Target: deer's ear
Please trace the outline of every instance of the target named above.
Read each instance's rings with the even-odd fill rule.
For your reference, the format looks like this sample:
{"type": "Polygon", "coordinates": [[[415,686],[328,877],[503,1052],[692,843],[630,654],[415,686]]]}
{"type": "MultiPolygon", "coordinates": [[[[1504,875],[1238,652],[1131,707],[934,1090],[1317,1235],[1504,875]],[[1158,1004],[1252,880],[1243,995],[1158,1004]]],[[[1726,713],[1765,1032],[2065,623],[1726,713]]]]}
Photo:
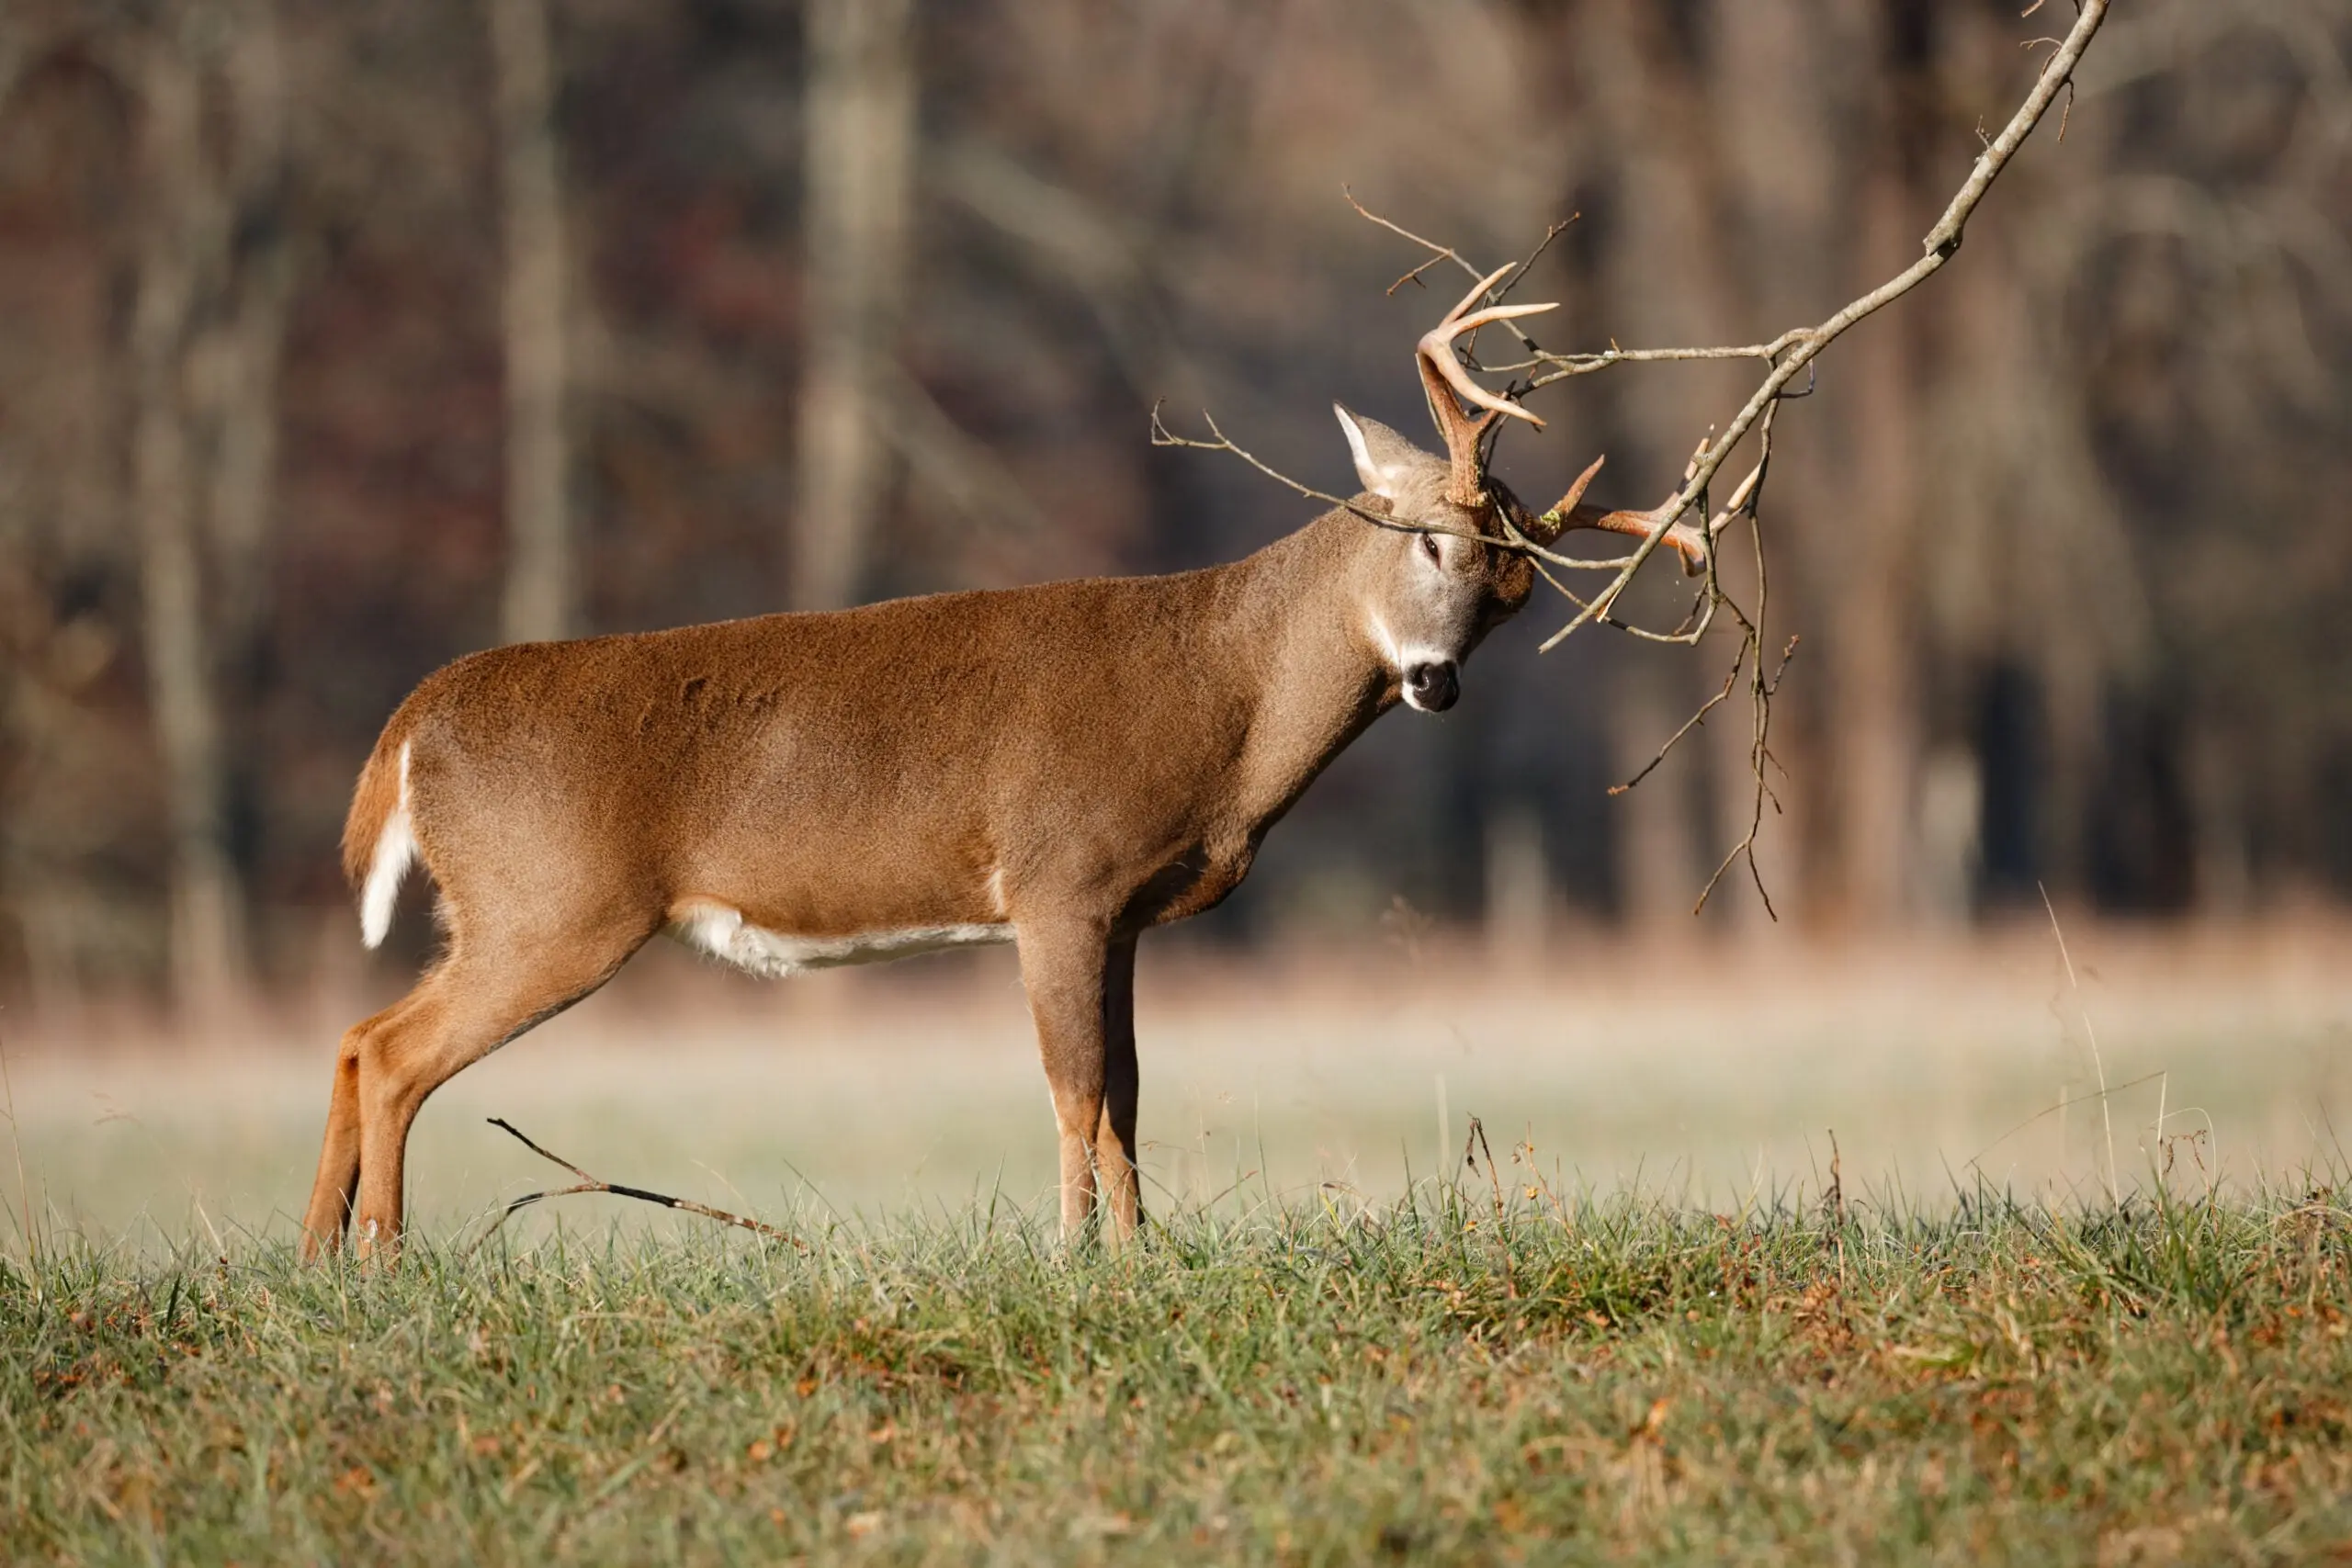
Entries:
{"type": "Polygon", "coordinates": [[[1373,420],[1353,414],[1335,402],[1334,412],[1346,436],[1359,478],[1364,491],[1393,502],[1398,501],[1403,484],[1416,464],[1435,461],[1389,428],[1373,420]]]}

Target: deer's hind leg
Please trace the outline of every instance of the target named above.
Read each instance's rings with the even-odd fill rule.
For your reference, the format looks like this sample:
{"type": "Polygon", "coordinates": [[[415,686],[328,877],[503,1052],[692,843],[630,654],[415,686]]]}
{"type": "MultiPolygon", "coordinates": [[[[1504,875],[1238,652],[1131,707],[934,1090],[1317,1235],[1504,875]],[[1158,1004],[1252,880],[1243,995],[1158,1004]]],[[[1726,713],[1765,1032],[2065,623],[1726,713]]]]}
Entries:
{"type": "Polygon", "coordinates": [[[517,936],[503,932],[453,931],[451,950],[401,1005],[358,1031],[355,1092],[359,1152],[352,1225],[359,1255],[395,1254],[403,1219],[405,1144],[415,1116],[431,1094],[466,1066],[601,987],[650,935],[655,926],[649,919],[517,936]]]}
{"type": "Polygon", "coordinates": [[[392,1023],[418,997],[414,989],[406,998],[346,1031],[338,1049],[319,1167],[305,1213],[301,1254],[306,1262],[340,1249],[356,1194],[361,1165],[360,1063],[364,1043],[373,1032],[392,1023]]]}

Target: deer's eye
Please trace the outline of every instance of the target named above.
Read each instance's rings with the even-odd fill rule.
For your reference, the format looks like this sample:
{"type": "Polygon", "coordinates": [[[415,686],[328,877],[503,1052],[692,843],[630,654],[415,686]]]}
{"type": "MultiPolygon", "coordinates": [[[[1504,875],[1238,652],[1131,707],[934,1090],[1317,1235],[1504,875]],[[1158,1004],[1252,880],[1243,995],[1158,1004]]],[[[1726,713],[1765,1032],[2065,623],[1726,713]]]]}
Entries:
{"type": "Polygon", "coordinates": [[[1442,565],[1442,553],[1436,536],[1430,533],[1424,532],[1419,535],[1419,544],[1423,554],[1432,565],[1442,565]]]}

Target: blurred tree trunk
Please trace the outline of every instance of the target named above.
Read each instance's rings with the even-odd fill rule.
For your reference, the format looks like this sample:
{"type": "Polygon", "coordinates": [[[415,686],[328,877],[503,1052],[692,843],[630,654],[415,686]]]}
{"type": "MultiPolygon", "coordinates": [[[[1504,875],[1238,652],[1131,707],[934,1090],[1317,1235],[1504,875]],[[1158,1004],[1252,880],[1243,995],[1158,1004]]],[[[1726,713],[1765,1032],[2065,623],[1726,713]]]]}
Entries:
{"type": "MultiPolygon", "coordinates": [[[[1839,914],[1860,929],[1877,930],[1907,915],[1912,879],[1912,798],[1919,739],[1912,637],[1916,629],[1909,542],[1917,446],[1915,371],[1907,343],[1909,318],[1891,315],[1856,332],[1850,348],[1853,506],[1845,542],[1849,581],[1831,610],[1829,632],[1832,723],[1827,737],[1827,759],[1838,807],[1839,914]]],[[[1864,256],[1897,258],[1911,231],[1904,193],[1891,175],[1881,175],[1864,187],[1861,229],[1864,256]]]]}
{"type": "MultiPolygon", "coordinates": [[[[1669,758],[1636,787],[1615,797],[1618,902],[1621,919],[1637,930],[1688,937],[1691,929],[1690,912],[1705,874],[1700,869],[1691,806],[1693,776],[1684,758],[1669,758]]],[[[1655,756],[1658,747],[1688,713],[1686,670],[1657,656],[1676,651],[1638,646],[1618,660],[1609,717],[1611,769],[1618,784],[1634,777],[1655,756]]]]}
{"type": "Polygon", "coordinates": [[[255,659],[268,615],[268,548],[275,520],[275,484],[280,429],[277,393],[292,277],[291,257],[281,235],[272,234],[247,255],[232,315],[218,330],[209,384],[203,390],[217,421],[208,508],[219,575],[216,618],[224,661],[234,667],[249,667],[255,659]]]}
{"type": "Polygon", "coordinates": [[[175,1004],[198,1014],[217,1014],[241,992],[246,976],[242,891],[230,847],[223,728],[206,622],[187,391],[187,355],[204,262],[220,239],[216,191],[204,163],[199,79],[172,39],[149,38],[135,51],[143,214],[129,355],[132,427],[131,502],[140,553],[145,663],[168,810],[170,842],[169,962],[175,1004]]]}
{"type": "Polygon", "coordinates": [[[1546,953],[1555,899],[1541,813],[1530,801],[1506,798],[1487,817],[1485,837],[1484,922],[1489,959],[1506,966],[1533,968],[1546,953]]]}
{"type": "MultiPolygon", "coordinates": [[[[1880,931],[1912,916],[1917,881],[1915,804],[1922,737],[1917,663],[1919,612],[1913,545],[1919,441],[1918,311],[1893,311],[1856,331],[1849,353],[1851,511],[1838,540],[1844,580],[1829,615],[1830,712],[1825,753],[1835,795],[1839,915],[1860,930],[1880,931]]],[[[1923,152],[1925,21],[1917,0],[1869,0],[1869,56],[1882,62],[1862,113],[1871,150],[1860,176],[1849,292],[1885,278],[1914,257],[1926,225],[1916,186],[1923,152]]]]}
{"type": "MultiPolygon", "coordinates": [[[[1847,207],[1839,157],[1844,103],[1824,88],[1825,62],[1838,58],[1842,42],[1811,0],[1717,0],[1706,23],[1713,42],[1708,100],[1725,195],[1716,244],[1739,256],[1742,290],[1757,336],[1821,319],[1848,297],[1839,288],[1847,207]]],[[[1773,590],[1764,652],[1773,669],[1792,630],[1809,639],[1775,708],[1770,776],[1782,810],[1768,807],[1758,860],[1780,915],[1813,914],[1831,852],[1823,843],[1835,813],[1822,809],[1822,761],[1805,743],[1825,681],[1815,661],[1821,603],[1806,570],[1817,542],[1847,526],[1844,509],[1822,503],[1842,480],[1834,452],[1835,426],[1805,402],[1785,408],[1762,508],[1773,590]]],[[[1736,843],[1754,807],[1747,752],[1749,727],[1743,693],[1733,699],[1741,713],[1709,724],[1717,735],[1718,830],[1736,843]]],[[[1742,585],[1748,580],[1747,540],[1726,536],[1742,585]]],[[[1750,889],[1731,906],[1750,921],[1762,912],[1750,889]]]]}
{"type": "Polygon", "coordinates": [[[566,407],[567,366],[565,251],[554,107],[554,74],[545,0],[491,0],[490,14],[504,247],[503,321],[506,411],[506,512],[509,554],[502,613],[502,636],[509,642],[558,639],[574,634],[580,623],[579,573],[570,503],[566,407]]]}
{"type": "MultiPolygon", "coordinates": [[[[1705,98],[1699,38],[1662,8],[1638,0],[1600,0],[1581,39],[1592,71],[1593,108],[1612,134],[1620,164],[1607,218],[1612,243],[1604,279],[1608,315],[1597,335],[1623,344],[1664,345],[1740,340],[1747,313],[1722,236],[1727,209],[1720,158],[1688,107],[1705,98]]],[[[1709,871],[1746,826],[1718,844],[1719,826],[1691,809],[1695,790],[1712,774],[1715,798],[1727,799],[1747,773],[1743,743],[1736,773],[1720,755],[1747,726],[1728,706],[1621,803],[1628,840],[1621,863],[1624,908],[1636,919],[1687,919],[1709,871]]],[[[1700,365],[1668,375],[1628,378],[1611,389],[1632,439],[1610,464],[1618,484],[1642,487],[1624,505],[1654,501],[1673,492],[1696,438],[1744,397],[1754,378],[1744,365],[1700,365]]],[[[1619,660],[1618,778],[1630,778],[1719,682],[1732,649],[1712,638],[1697,666],[1670,675],[1653,667],[1645,649],[1619,660]]],[[[1682,592],[1670,569],[1652,586],[1645,620],[1672,625],[1682,592]]],[[[1724,901],[1735,920],[1763,913],[1751,896],[1724,901]]]]}
{"type": "MultiPolygon", "coordinates": [[[[1866,327],[1823,368],[1821,401],[1788,408],[1762,511],[1774,551],[1774,616],[1764,653],[1774,664],[1791,629],[1808,640],[1775,713],[1773,750],[1787,768],[1771,775],[1790,817],[1768,817],[1766,874],[1777,905],[1834,919],[1892,919],[1902,910],[1909,874],[1916,722],[1905,705],[1913,700],[1909,538],[1916,389],[1907,382],[1912,311],[1895,311],[1866,327]]],[[[1758,335],[1821,318],[1917,254],[1909,197],[1910,151],[1895,107],[1917,82],[1894,78],[1902,68],[1890,0],[1851,0],[1826,7],[1793,0],[1720,0],[1712,16],[1713,140],[1725,167],[1723,245],[1736,248],[1758,335]],[[1846,70],[1852,60],[1883,61],[1884,70],[1846,70]]],[[[1719,808],[1726,829],[1752,810],[1743,737],[1718,737],[1719,808]]]]}
{"type": "Polygon", "coordinates": [[[197,347],[196,402],[210,433],[208,520],[217,688],[226,738],[220,784],[224,834],[242,879],[250,879],[261,848],[264,735],[259,721],[266,701],[271,605],[271,570],[280,435],[279,382],[294,277],[293,252],[284,210],[287,187],[286,84],[279,30],[271,0],[239,6],[223,64],[235,132],[227,158],[221,287],[227,294],[197,347]]]}
{"type": "Polygon", "coordinates": [[[274,506],[280,430],[278,388],[294,276],[292,249],[283,209],[287,175],[286,87],[281,41],[273,6],[266,0],[246,8],[225,63],[237,131],[230,165],[233,258],[232,299],[214,330],[208,355],[213,372],[203,378],[216,423],[209,511],[218,578],[216,622],[225,661],[248,671],[256,660],[268,611],[268,551],[276,517],[274,506]]]}
{"type": "Polygon", "coordinates": [[[892,368],[906,281],[915,127],[910,0],[809,0],[807,28],[804,355],[798,421],[798,495],[790,582],[793,603],[802,608],[831,608],[855,602],[867,585],[872,541],[889,481],[884,387],[892,368]]]}

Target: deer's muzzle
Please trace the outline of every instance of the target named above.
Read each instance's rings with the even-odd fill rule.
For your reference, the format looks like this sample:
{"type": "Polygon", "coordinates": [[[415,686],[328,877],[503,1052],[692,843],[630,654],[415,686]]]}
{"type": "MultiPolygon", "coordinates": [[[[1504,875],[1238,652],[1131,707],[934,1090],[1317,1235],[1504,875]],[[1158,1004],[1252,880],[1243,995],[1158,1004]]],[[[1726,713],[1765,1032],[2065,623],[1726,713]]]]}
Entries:
{"type": "Polygon", "coordinates": [[[1453,706],[1459,695],[1458,668],[1455,662],[1450,660],[1414,663],[1405,673],[1402,693],[1408,705],[1424,712],[1442,712],[1453,706]]]}

